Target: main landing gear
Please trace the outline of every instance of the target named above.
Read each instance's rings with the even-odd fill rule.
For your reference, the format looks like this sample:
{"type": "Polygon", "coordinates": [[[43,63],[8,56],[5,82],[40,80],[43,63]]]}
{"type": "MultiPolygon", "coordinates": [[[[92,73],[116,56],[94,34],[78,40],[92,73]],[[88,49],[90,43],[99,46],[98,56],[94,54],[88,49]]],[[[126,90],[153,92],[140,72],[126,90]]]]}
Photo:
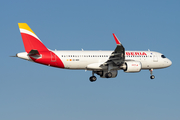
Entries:
{"type": "Polygon", "coordinates": [[[94,71],[92,71],[92,76],[88,79],[92,82],[95,82],[97,79],[95,75],[94,77],[94,71]]]}
{"type": "Polygon", "coordinates": [[[151,75],[150,78],[152,79],[156,78],[154,77],[156,76],[152,75],[153,69],[149,69],[151,75]]]}
{"type": "Polygon", "coordinates": [[[108,66],[108,71],[105,75],[106,78],[111,78],[112,77],[112,73],[110,72],[113,67],[112,63],[111,65],[110,63],[108,66]]]}
{"type": "Polygon", "coordinates": [[[110,72],[109,72],[105,74],[106,79],[107,78],[111,78],[112,77],[112,73],[110,72]]]}

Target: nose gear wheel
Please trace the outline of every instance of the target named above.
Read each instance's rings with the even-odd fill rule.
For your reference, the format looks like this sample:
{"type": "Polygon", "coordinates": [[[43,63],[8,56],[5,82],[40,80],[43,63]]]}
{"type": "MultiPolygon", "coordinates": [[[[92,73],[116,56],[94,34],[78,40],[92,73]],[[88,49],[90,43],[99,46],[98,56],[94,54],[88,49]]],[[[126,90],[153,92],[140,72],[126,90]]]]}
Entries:
{"type": "Polygon", "coordinates": [[[151,75],[150,78],[152,79],[156,78],[154,77],[156,76],[152,75],[153,69],[149,69],[151,75]]]}

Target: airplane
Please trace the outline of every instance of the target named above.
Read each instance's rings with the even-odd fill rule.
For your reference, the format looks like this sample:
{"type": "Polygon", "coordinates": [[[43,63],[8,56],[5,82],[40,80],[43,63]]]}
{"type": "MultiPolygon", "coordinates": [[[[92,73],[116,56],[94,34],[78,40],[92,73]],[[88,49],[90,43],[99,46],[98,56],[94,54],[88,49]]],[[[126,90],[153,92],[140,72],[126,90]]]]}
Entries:
{"type": "Polygon", "coordinates": [[[81,70],[87,70],[92,71],[92,76],[88,79],[92,82],[93,82],[97,80],[96,76],[94,74],[98,75],[102,78],[114,78],[118,75],[118,70],[122,70],[127,73],[134,73],[139,72],[142,70],[149,70],[151,75],[150,78],[153,79],[156,77],[152,74],[154,69],[158,69],[165,68],[171,66],[172,62],[162,54],[161,53],[148,50],[149,51],[125,51],[125,49],[122,44],[119,40],[113,32],[113,34],[116,44],[117,45],[114,51],[83,51],[85,50],[79,51],[59,51],[55,50],[55,51],[48,49],[26,23],[18,23],[23,42],[25,49],[26,52],[17,53],[15,57],[45,65],[64,69],[81,70]]]}

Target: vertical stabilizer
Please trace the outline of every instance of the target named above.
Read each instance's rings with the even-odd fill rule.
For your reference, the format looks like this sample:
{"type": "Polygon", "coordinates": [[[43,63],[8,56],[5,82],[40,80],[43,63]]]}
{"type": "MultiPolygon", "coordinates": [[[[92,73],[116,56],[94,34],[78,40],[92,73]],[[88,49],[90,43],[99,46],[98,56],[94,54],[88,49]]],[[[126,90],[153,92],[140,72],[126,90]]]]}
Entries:
{"type": "Polygon", "coordinates": [[[20,31],[24,45],[25,49],[26,52],[28,53],[32,50],[45,51],[49,51],[46,47],[36,35],[26,23],[18,23],[20,31]]]}

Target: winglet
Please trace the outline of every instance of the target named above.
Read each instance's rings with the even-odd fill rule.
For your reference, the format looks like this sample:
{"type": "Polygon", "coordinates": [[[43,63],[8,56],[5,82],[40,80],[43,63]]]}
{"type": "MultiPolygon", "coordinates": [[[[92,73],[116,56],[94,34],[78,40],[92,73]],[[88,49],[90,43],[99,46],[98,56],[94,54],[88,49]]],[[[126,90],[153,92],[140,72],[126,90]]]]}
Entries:
{"type": "Polygon", "coordinates": [[[113,32],[113,35],[117,45],[121,45],[120,41],[119,40],[113,32]]]}

